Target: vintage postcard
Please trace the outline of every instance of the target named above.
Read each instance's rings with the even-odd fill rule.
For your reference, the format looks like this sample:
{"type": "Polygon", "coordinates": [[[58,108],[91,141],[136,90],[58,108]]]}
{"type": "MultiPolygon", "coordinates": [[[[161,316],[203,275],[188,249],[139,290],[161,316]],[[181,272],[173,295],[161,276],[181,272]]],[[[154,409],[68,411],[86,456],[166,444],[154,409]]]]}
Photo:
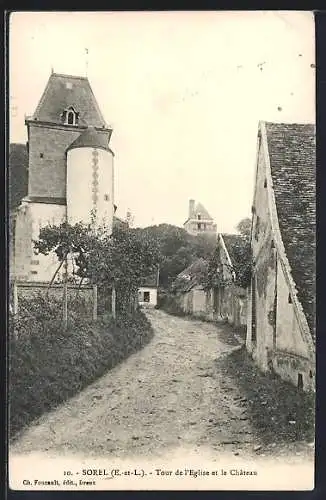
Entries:
{"type": "Polygon", "coordinates": [[[314,489],[315,413],[315,60],[314,14],[307,11],[252,11],[148,12],[15,12],[10,15],[9,30],[9,242],[9,485],[12,490],[308,490],[314,489]]]}

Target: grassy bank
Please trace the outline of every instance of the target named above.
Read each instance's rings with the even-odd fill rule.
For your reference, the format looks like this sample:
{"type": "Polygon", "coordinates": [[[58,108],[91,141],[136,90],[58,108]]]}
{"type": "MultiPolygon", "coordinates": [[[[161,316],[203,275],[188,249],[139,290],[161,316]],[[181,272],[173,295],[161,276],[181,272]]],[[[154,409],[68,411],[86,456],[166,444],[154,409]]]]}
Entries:
{"type": "Polygon", "coordinates": [[[282,380],[276,375],[272,373],[261,373],[243,346],[217,361],[218,367],[223,378],[223,383],[227,385],[227,380],[230,379],[237,384],[243,394],[242,405],[248,408],[255,431],[264,445],[264,449],[274,446],[287,450],[289,445],[297,441],[312,442],[314,438],[314,419],[315,403],[314,394],[300,392],[296,387],[282,380]]]}
{"type": "Polygon", "coordinates": [[[10,434],[13,438],[18,431],[41,415],[77,393],[100,376],[149,342],[153,335],[153,331],[149,322],[143,313],[137,312],[133,315],[124,315],[114,320],[109,316],[103,316],[95,322],[90,321],[83,313],[83,307],[81,303],[70,305],[68,328],[64,329],[58,314],[61,306],[53,301],[49,303],[41,298],[23,302],[18,320],[10,319],[9,391],[10,434]]]}

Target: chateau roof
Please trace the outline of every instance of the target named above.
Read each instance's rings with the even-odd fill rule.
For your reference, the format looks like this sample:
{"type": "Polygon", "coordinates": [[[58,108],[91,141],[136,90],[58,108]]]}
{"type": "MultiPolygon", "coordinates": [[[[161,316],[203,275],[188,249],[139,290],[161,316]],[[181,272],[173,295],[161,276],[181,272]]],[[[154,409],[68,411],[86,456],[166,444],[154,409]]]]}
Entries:
{"type": "Polygon", "coordinates": [[[201,203],[197,203],[195,207],[195,216],[198,214],[200,214],[202,219],[206,219],[214,221],[213,220],[213,219],[206,209],[201,203]]]}
{"type": "Polygon", "coordinates": [[[35,120],[61,124],[61,115],[63,110],[71,106],[79,113],[79,125],[84,126],[107,127],[104,119],[98,105],[87,77],[81,77],[52,73],[34,114],[31,120],[35,120]]]}
{"type": "Polygon", "coordinates": [[[272,179],[280,230],[287,257],[289,262],[298,293],[298,298],[302,306],[312,333],[314,336],[315,294],[315,251],[316,241],[315,237],[316,217],[315,197],[316,192],[315,151],[315,126],[311,124],[279,124],[267,122],[265,124],[272,179]]]}
{"type": "Polygon", "coordinates": [[[109,140],[109,136],[101,132],[96,131],[94,127],[89,127],[79,135],[67,149],[67,151],[71,149],[77,148],[88,147],[106,149],[104,150],[110,151],[108,140],[109,140]]]}

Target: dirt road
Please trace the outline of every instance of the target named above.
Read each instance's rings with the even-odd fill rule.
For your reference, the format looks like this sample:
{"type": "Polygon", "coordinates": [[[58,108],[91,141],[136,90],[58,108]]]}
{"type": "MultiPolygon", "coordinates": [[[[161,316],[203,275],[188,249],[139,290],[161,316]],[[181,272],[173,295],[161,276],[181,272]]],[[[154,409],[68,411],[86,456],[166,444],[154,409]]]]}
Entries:
{"type": "Polygon", "coordinates": [[[260,447],[259,437],[252,428],[247,403],[235,381],[219,370],[218,363],[223,357],[239,347],[239,339],[230,334],[231,330],[208,323],[169,316],[163,312],[155,310],[147,313],[155,330],[154,340],[142,350],[133,355],[90,386],[55,410],[45,415],[23,433],[11,448],[11,453],[43,452],[63,454],[79,453],[94,457],[100,455],[119,457],[134,455],[153,457],[166,454],[168,450],[183,447],[199,453],[205,448],[217,454],[224,449],[235,455],[253,453],[260,447]]]}

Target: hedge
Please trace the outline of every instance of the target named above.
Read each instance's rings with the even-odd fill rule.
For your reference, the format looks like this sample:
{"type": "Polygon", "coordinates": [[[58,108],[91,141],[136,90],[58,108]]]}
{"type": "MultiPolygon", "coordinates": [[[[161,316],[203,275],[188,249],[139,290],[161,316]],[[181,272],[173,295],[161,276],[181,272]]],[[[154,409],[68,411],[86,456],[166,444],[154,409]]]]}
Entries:
{"type": "Polygon", "coordinates": [[[53,298],[47,302],[43,297],[29,299],[24,299],[18,319],[10,318],[9,325],[10,336],[9,349],[9,410],[10,434],[12,438],[24,427],[38,417],[74,395],[132,353],[143,347],[154,336],[150,323],[142,312],[138,311],[132,314],[119,317],[114,321],[110,315],[102,316],[94,323],[85,317],[81,303],[70,304],[69,322],[66,330],[57,314],[61,307],[53,298]]]}

